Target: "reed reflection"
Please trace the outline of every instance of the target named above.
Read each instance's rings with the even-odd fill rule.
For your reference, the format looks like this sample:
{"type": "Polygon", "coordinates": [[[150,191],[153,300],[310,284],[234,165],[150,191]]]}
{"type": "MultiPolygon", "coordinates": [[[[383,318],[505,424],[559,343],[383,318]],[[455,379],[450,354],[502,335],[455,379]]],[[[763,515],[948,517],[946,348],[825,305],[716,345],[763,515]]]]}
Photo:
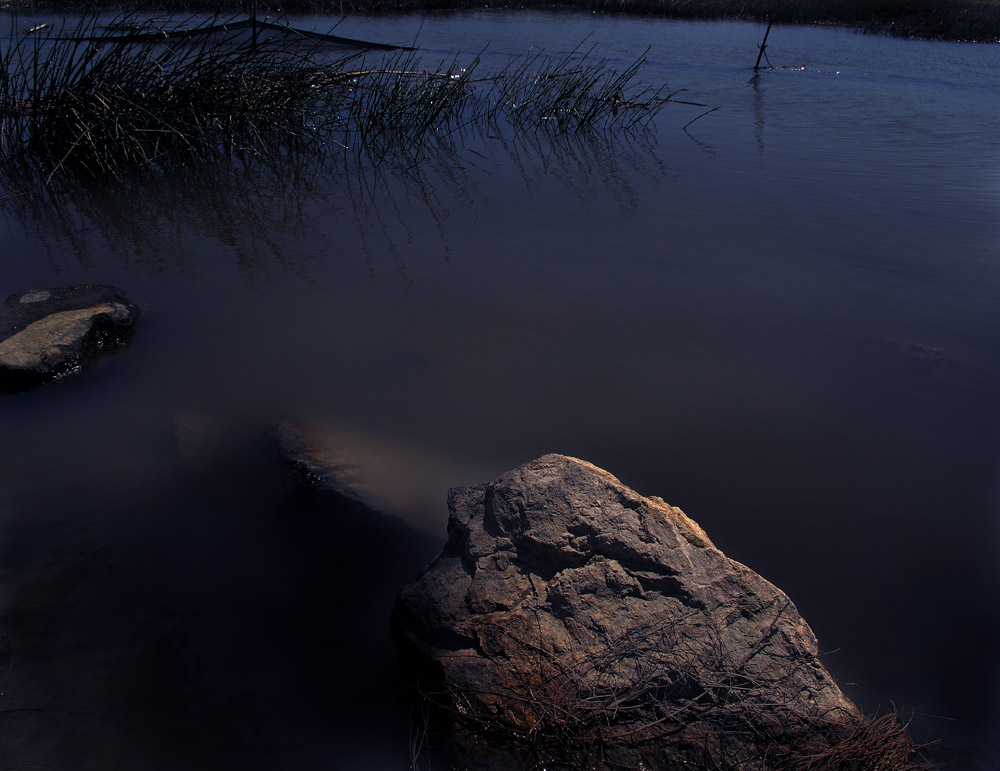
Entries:
{"type": "Polygon", "coordinates": [[[497,175],[516,175],[529,195],[537,193],[542,180],[554,180],[583,203],[593,198],[593,189],[599,186],[603,200],[610,194],[624,212],[635,210],[640,199],[638,189],[670,172],[659,154],[652,134],[644,132],[622,135],[593,132],[555,136],[529,132],[514,138],[492,137],[468,130],[462,137],[424,148],[418,163],[370,165],[366,160],[326,151],[259,157],[237,165],[221,163],[211,168],[178,169],[156,177],[140,174],[104,179],[65,174],[46,180],[28,159],[8,157],[0,167],[0,207],[11,230],[21,232],[56,270],[105,263],[142,267],[143,271],[203,275],[203,265],[184,248],[194,235],[206,236],[231,254],[246,282],[254,283],[270,270],[307,271],[309,265],[328,261],[334,254],[363,260],[369,273],[392,270],[406,279],[415,225],[433,234],[437,252],[445,262],[452,259],[449,224],[456,210],[473,217],[484,208],[497,175]]]}

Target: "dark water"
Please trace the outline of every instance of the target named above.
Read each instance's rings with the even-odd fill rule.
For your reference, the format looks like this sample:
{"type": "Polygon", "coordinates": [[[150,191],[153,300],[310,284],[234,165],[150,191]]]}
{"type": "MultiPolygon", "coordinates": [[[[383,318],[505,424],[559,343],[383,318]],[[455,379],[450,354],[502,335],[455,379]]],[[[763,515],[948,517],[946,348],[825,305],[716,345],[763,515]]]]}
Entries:
{"type": "Polygon", "coordinates": [[[337,34],[420,45],[433,58],[484,53],[484,67],[528,50],[565,51],[585,42],[621,68],[650,46],[646,78],[719,110],[681,129],[707,108],[670,105],[649,134],[632,142],[477,139],[425,162],[422,177],[366,182],[328,172],[243,184],[197,175],[124,193],[102,188],[53,206],[7,197],[0,243],[4,292],[87,281],[117,284],[146,311],[130,349],[77,378],[2,400],[0,506],[3,559],[0,742],[4,765],[61,768],[406,768],[408,735],[385,626],[392,596],[443,544],[447,486],[483,481],[548,451],[586,457],[639,490],[685,508],[723,550],[786,590],[818,634],[829,668],[867,711],[901,708],[922,740],[941,738],[961,769],[1000,764],[1000,406],[1000,48],[873,38],[831,29],[775,28],[767,52],[779,70],[754,74],[758,26],[482,12],[442,17],[345,20],[337,34]],[[267,442],[267,430],[284,419],[324,422],[350,434],[394,473],[386,495],[396,519],[345,510],[293,492],[267,442]]]}

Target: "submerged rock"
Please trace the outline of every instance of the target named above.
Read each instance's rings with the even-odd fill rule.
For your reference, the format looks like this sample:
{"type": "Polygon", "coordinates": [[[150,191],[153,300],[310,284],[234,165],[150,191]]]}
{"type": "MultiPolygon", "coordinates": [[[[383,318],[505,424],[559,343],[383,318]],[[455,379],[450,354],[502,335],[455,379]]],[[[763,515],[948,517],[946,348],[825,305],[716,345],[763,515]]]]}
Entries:
{"type": "Polygon", "coordinates": [[[799,752],[828,752],[866,723],[818,659],[817,640],[787,595],[751,570],[723,555],[694,521],[659,498],[641,496],[604,471],[581,460],[549,454],[508,473],[492,483],[450,491],[448,541],[438,559],[399,595],[393,613],[394,639],[405,662],[418,674],[421,693],[431,702],[452,741],[457,740],[469,768],[489,767],[498,749],[505,758],[496,767],[526,762],[576,768],[788,768],[799,752]]]}
{"type": "Polygon", "coordinates": [[[373,492],[358,468],[358,462],[349,445],[343,446],[329,437],[337,438],[337,433],[311,426],[285,420],[274,429],[274,437],[278,450],[299,480],[309,487],[324,492],[331,492],[377,509],[378,505],[373,499],[373,492]]]}
{"type": "Polygon", "coordinates": [[[440,525],[440,502],[449,487],[463,480],[475,480],[482,477],[483,471],[459,457],[443,453],[423,443],[364,430],[356,426],[323,421],[306,423],[286,421],[279,424],[273,432],[276,448],[292,472],[295,482],[315,491],[336,494],[388,515],[397,516],[414,526],[435,533],[440,525]]]}
{"type": "Polygon", "coordinates": [[[0,390],[9,391],[23,390],[77,371],[90,364],[100,355],[123,347],[129,340],[138,316],[138,309],[113,287],[97,285],[80,285],[50,289],[22,291],[9,297],[0,309],[0,390]]]}

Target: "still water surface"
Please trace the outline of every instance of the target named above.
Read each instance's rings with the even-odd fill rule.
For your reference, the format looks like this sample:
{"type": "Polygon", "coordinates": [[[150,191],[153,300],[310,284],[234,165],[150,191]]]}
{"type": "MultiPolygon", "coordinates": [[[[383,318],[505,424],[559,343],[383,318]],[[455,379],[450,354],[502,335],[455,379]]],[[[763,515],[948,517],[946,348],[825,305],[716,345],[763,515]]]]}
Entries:
{"type": "Polygon", "coordinates": [[[97,189],[60,212],[7,197],[0,236],[3,292],[83,282],[115,283],[146,313],[131,348],[82,376],[1,401],[0,511],[4,626],[0,743],[5,765],[62,768],[407,768],[407,742],[385,625],[394,592],[432,558],[444,539],[446,488],[490,479],[547,451],[578,455],[606,468],[639,491],[683,507],[725,552],[785,589],[817,632],[829,667],[865,710],[903,709],[921,740],[941,738],[963,768],[997,768],[1000,755],[1000,375],[1000,48],[867,37],[836,29],[782,27],[772,30],[768,52],[778,70],[753,73],[759,26],[500,12],[343,20],[336,34],[417,45],[432,59],[483,54],[484,69],[529,50],[566,51],[583,43],[620,70],[649,48],[644,78],[718,110],[682,128],[707,108],[668,105],[649,134],[626,142],[473,139],[427,161],[420,179],[365,181],[327,172],[278,187],[196,177],[120,194],[97,189]],[[294,494],[268,447],[267,431],[283,419],[325,423],[348,432],[399,471],[385,496],[399,519],[361,519],[294,494]]]}

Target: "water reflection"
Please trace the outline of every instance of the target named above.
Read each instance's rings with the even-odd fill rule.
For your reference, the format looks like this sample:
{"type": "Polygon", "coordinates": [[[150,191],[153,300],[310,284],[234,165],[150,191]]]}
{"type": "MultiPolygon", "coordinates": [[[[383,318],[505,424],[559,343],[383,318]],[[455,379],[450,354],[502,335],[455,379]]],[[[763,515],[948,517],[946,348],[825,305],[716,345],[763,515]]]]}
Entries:
{"type": "Polygon", "coordinates": [[[533,195],[544,180],[559,182],[585,206],[593,200],[595,186],[625,211],[635,211],[643,189],[670,171],[658,153],[655,135],[644,131],[621,135],[598,132],[565,133],[526,132],[513,139],[469,130],[456,140],[425,147],[417,164],[370,166],[362,159],[339,153],[305,153],[254,159],[251,163],[172,171],[159,177],[125,176],[112,180],[63,174],[45,180],[33,165],[10,157],[0,169],[0,207],[11,229],[22,230],[58,272],[73,263],[84,269],[97,263],[142,264],[145,270],[201,274],[201,266],[184,249],[195,233],[217,241],[231,254],[246,282],[254,283],[272,266],[294,271],[309,263],[330,258],[331,242],[346,238],[356,245],[370,274],[388,268],[408,282],[407,253],[417,224],[436,233],[437,251],[446,262],[452,258],[449,222],[456,207],[473,217],[488,204],[487,179],[515,169],[526,192],[533,195]]]}
{"type": "Polygon", "coordinates": [[[764,95],[761,86],[761,72],[755,72],[748,82],[752,89],[753,93],[754,138],[759,151],[763,153],[764,147],[764,95]]]}
{"type": "Polygon", "coordinates": [[[649,182],[669,174],[669,168],[659,156],[655,135],[643,132],[626,138],[606,135],[565,135],[551,140],[538,134],[521,137],[521,141],[500,141],[505,161],[518,170],[526,191],[531,194],[537,191],[542,181],[548,179],[557,181],[584,206],[592,203],[594,185],[612,193],[614,202],[622,211],[635,212],[643,190],[648,188],[649,182]]]}
{"type": "Polygon", "coordinates": [[[0,202],[4,214],[15,221],[56,263],[69,255],[82,266],[96,258],[95,251],[123,263],[139,262],[154,270],[193,269],[180,251],[190,231],[210,233],[236,250],[237,259],[250,277],[264,250],[280,264],[295,262],[277,235],[301,236],[303,232],[302,205],[310,197],[324,194],[323,180],[316,168],[302,160],[290,163],[263,161],[241,169],[226,166],[176,172],[158,179],[136,177],[111,180],[61,175],[44,184],[29,167],[16,176],[7,168],[6,193],[0,202]],[[17,187],[11,184],[12,177],[23,182],[17,187]]]}

